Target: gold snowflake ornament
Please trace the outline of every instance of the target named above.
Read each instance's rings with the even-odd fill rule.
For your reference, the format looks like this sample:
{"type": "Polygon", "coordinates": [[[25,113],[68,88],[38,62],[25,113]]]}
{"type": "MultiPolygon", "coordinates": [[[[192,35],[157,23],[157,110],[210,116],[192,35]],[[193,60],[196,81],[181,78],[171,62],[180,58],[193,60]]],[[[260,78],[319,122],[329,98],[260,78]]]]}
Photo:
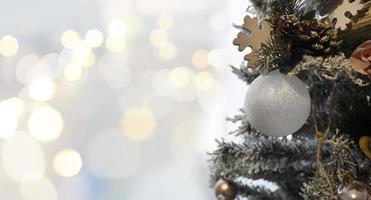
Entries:
{"type": "Polygon", "coordinates": [[[255,52],[259,47],[261,44],[265,42],[270,38],[272,29],[270,25],[265,21],[264,20],[260,26],[258,24],[258,19],[256,18],[251,18],[250,16],[246,16],[244,20],[244,24],[242,26],[243,31],[239,32],[236,38],[233,40],[233,44],[237,46],[239,51],[243,51],[248,47],[252,48],[251,49],[251,53],[245,55],[244,59],[248,61],[248,62],[251,67],[255,66],[256,60],[255,52]]]}
{"type": "Polygon", "coordinates": [[[356,0],[352,2],[349,2],[349,0],[342,0],[342,2],[332,13],[332,19],[335,20],[336,18],[336,23],[335,28],[339,28],[340,30],[344,30],[348,27],[347,26],[351,21],[351,19],[346,16],[346,13],[350,12],[353,16],[357,14],[358,12],[359,11],[364,8],[364,4],[361,3],[361,0],[356,0]]]}

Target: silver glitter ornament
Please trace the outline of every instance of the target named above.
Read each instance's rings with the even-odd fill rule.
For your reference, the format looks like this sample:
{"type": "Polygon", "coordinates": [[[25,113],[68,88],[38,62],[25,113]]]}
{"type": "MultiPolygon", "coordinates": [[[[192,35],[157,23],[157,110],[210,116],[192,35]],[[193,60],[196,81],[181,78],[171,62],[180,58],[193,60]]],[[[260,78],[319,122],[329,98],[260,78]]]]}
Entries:
{"type": "Polygon", "coordinates": [[[258,130],[263,134],[267,136],[271,136],[275,137],[286,136],[295,132],[302,127],[302,126],[306,121],[310,113],[311,107],[311,99],[308,90],[302,81],[296,77],[290,77],[281,73],[278,71],[274,71],[266,75],[262,75],[252,82],[247,91],[245,99],[245,106],[246,116],[252,126],[258,130]]]}

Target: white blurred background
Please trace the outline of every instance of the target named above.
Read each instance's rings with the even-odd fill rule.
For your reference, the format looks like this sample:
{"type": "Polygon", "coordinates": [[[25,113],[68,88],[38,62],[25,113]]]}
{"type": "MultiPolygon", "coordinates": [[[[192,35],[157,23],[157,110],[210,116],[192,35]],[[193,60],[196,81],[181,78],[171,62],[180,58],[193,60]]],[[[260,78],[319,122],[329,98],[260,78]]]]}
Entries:
{"type": "Polygon", "coordinates": [[[232,28],[232,23],[241,24],[247,5],[247,0],[62,0],[0,0],[0,111],[0,199],[9,200],[166,200],[197,200],[214,199],[213,191],[209,187],[209,173],[206,152],[215,148],[215,138],[228,137],[227,132],[233,130],[234,126],[224,121],[225,117],[234,115],[242,104],[246,86],[231,73],[228,64],[239,65],[242,55],[230,44],[237,31],[232,28]]]}

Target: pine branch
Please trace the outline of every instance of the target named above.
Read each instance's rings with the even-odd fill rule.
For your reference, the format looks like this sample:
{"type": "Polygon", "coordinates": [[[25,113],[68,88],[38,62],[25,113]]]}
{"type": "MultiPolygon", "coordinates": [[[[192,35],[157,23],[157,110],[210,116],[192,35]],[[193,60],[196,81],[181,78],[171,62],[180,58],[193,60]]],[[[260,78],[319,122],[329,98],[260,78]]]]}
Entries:
{"type": "Polygon", "coordinates": [[[240,68],[237,68],[233,66],[229,66],[231,67],[233,73],[237,75],[237,77],[244,81],[248,84],[252,83],[259,75],[258,71],[254,69],[249,68],[245,63],[242,63],[240,66],[240,68]]]}
{"type": "Polygon", "coordinates": [[[242,144],[237,144],[233,142],[218,141],[219,148],[213,153],[212,157],[215,167],[215,172],[232,177],[237,177],[241,176],[253,179],[258,179],[263,178],[269,181],[276,182],[280,182],[286,177],[298,177],[299,174],[303,173],[309,175],[312,173],[313,168],[315,144],[314,140],[304,142],[300,140],[291,141],[279,140],[275,140],[263,137],[256,138],[255,141],[251,141],[253,137],[250,137],[251,140],[242,144]]]}
{"type": "Polygon", "coordinates": [[[370,135],[371,131],[370,121],[371,121],[371,100],[369,96],[371,93],[371,85],[363,87],[355,87],[352,82],[345,82],[341,82],[342,86],[339,89],[335,110],[335,119],[336,117],[335,125],[339,130],[343,134],[348,134],[352,137],[357,140],[362,136],[366,134],[370,135]],[[346,115],[342,114],[346,112],[346,115]]]}
{"type": "Polygon", "coordinates": [[[302,7],[303,9],[303,5],[301,0],[273,0],[270,5],[271,9],[270,16],[292,15],[295,15],[299,17],[302,16],[303,12],[302,7]]]}
{"type": "Polygon", "coordinates": [[[357,165],[357,180],[361,181],[365,183],[369,183],[370,186],[371,184],[371,160],[370,160],[367,158],[365,156],[360,150],[356,150],[353,155],[353,157],[357,165]]]}
{"type": "Polygon", "coordinates": [[[337,186],[344,184],[346,178],[353,177],[353,179],[356,175],[356,165],[352,157],[352,153],[354,148],[352,142],[346,137],[335,134],[330,138],[325,141],[325,145],[329,147],[331,153],[324,165],[323,164],[326,174],[321,170],[317,171],[316,175],[308,182],[303,184],[301,195],[305,200],[319,199],[328,200],[332,200],[334,191],[329,182],[326,178],[328,175],[331,179],[331,183],[337,186]]]}
{"type": "Polygon", "coordinates": [[[250,1],[254,7],[259,13],[273,15],[279,15],[290,14],[301,15],[302,13],[302,9],[303,5],[301,0],[250,0],[250,1]]]}
{"type": "MultiPolygon", "coordinates": [[[[315,173],[316,143],[313,137],[313,123],[309,121],[303,128],[295,133],[292,140],[267,138],[251,127],[243,112],[227,120],[240,124],[239,128],[232,133],[245,136],[246,140],[243,144],[233,142],[217,141],[219,146],[216,151],[211,154],[212,169],[213,173],[212,178],[213,183],[221,178],[227,178],[233,180],[243,177],[255,180],[264,179],[275,183],[281,188],[273,193],[265,188],[246,185],[239,183],[241,198],[246,197],[253,200],[269,199],[278,200],[300,199],[299,195],[306,200],[319,199],[326,200],[332,198],[338,185],[344,182],[347,176],[355,177],[364,182],[371,182],[370,175],[371,162],[367,160],[358,148],[352,146],[350,139],[339,135],[331,135],[323,141],[323,145],[320,147],[323,169],[315,173]]],[[[277,39],[273,38],[265,44],[262,44],[259,50],[255,51],[258,61],[258,69],[248,68],[245,62],[239,68],[231,66],[233,72],[241,79],[249,84],[261,74],[265,74],[276,69],[282,69],[282,65],[292,72],[288,75],[295,75],[305,81],[310,90],[319,86],[318,111],[315,115],[318,119],[318,127],[325,127],[327,120],[327,115],[330,111],[326,105],[329,103],[328,97],[334,82],[340,87],[336,99],[340,99],[334,109],[334,127],[339,128],[342,134],[359,134],[349,130],[369,130],[370,99],[364,100],[369,95],[371,86],[365,78],[354,71],[343,53],[329,57],[322,57],[300,56],[300,62],[287,53],[287,44],[277,39]],[[295,68],[290,69],[290,65],[295,68]]],[[[253,5],[259,12],[258,17],[286,15],[294,15],[302,17],[304,8],[300,0],[252,0],[253,5]]],[[[306,2],[317,4],[320,0],[306,2]]],[[[361,134],[367,134],[369,131],[361,131],[361,134]]],[[[243,27],[235,26],[240,29],[243,27]]]]}
{"type": "Polygon", "coordinates": [[[230,134],[234,134],[237,136],[246,134],[247,135],[251,135],[260,136],[260,134],[257,130],[252,127],[251,123],[247,120],[243,109],[240,109],[241,114],[235,116],[231,118],[227,118],[226,120],[235,123],[240,122],[241,124],[238,128],[237,130],[230,132],[230,134]]]}
{"type": "Polygon", "coordinates": [[[250,0],[250,1],[252,4],[254,8],[257,12],[265,14],[269,9],[270,0],[250,0]]]}
{"type": "Polygon", "coordinates": [[[273,192],[266,188],[261,186],[251,186],[243,184],[239,184],[239,195],[245,197],[246,197],[252,200],[284,200],[279,190],[274,192],[273,192]]]}
{"type": "Polygon", "coordinates": [[[283,66],[288,66],[288,64],[290,57],[288,50],[288,46],[282,41],[273,37],[265,43],[261,44],[260,48],[257,51],[257,65],[261,74],[266,74],[274,70],[279,69],[283,70],[284,71],[289,71],[283,66]]]}
{"type": "Polygon", "coordinates": [[[369,84],[365,77],[361,76],[359,73],[355,72],[350,64],[346,58],[344,54],[340,53],[340,54],[330,57],[325,58],[321,57],[304,56],[302,60],[295,66],[293,70],[289,72],[289,75],[295,75],[303,77],[309,77],[316,76],[321,79],[329,80],[333,81],[346,80],[351,80],[355,84],[362,87],[366,86],[369,84]]]}
{"type": "Polygon", "coordinates": [[[350,176],[352,177],[356,177],[356,165],[353,158],[353,151],[355,147],[353,143],[348,137],[336,134],[335,134],[326,142],[328,146],[329,146],[331,150],[331,154],[330,161],[324,166],[330,169],[333,173],[334,180],[335,182],[344,183],[345,179],[350,176]]]}

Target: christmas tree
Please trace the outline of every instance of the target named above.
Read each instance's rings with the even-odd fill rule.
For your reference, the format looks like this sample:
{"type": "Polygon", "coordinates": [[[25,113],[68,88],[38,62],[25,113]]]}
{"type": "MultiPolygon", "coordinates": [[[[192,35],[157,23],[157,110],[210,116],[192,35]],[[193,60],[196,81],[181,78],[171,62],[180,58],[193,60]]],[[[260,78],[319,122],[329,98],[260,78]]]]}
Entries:
{"type": "Polygon", "coordinates": [[[239,68],[232,66],[233,72],[249,85],[246,94],[245,104],[240,113],[228,120],[239,125],[239,129],[232,132],[236,137],[243,138],[243,142],[234,142],[217,139],[218,147],[209,154],[212,173],[212,183],[217,199],[223,200],[242,199],[293,200],[291,199],[320,200],[371,200],[371,49],[371,16],[370,1],[354,0],[251,0],[252,5],[249,9],[242,25],[235,25],[240,31],[233,43],[241,51],[246,52],[245,60],[239,68]],[[254,184],[251,180],[264,180],[275,185],[275,189],[261,185],[254,184]]]}

